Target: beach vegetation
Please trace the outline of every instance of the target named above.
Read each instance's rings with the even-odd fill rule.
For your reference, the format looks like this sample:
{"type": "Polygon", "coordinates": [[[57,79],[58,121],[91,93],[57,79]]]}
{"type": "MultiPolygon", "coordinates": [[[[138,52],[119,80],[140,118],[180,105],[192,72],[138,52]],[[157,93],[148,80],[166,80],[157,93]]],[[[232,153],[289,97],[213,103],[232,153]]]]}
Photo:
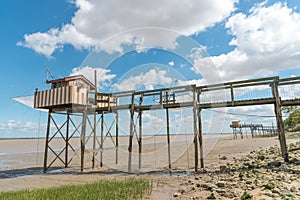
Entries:
{"type": "Polygon", "coordinates": [[[152,186],[151,181],[145,179],[129,178],[131,179],[119,180],[102,180],[97,182],[79,185],[69,185],[57,187],[42,189],[24,190],[8,192],[0,192],[0,199],[6,200],[21,199],[25,200],[46,199],[66,200],[69,199],[75,200],[90,199],[116,199],[114,200],[123,199],[141,199],[147,195],[150,195],[152,191],[152,186]]]}

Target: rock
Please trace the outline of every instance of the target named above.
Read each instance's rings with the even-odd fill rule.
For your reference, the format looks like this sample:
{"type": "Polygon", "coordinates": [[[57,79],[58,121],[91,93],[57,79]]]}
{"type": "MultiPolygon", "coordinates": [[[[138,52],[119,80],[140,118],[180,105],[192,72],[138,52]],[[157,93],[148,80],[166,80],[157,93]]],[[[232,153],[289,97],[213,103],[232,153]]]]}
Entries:
{"type": "Polygon", "coordinates": [[[218,192],[217,193],[221,194],[225,194],[227,192],[223,189],[218,189],[214,191],[218,192]]]}
{"type": "Polygon", "coordinates": [[[292,169],[294,174],[300,174],[300,170],[298,169],[292,169]]]}
{"type": "Polygon", "coordinates": [[[271,161],[273,162],[268,162],[268,166],[271,167],[278,167],[282,164],[281,163],[280,161],[271,161]]]}
{"type": "Polygon", "coordinates": [[[179,188],[178,191],[179,193],[184,194],[186,192],[186,188],[179,188]]]}
{"type": "Polygon", "coordinates": [[[274,188],[272,191],[272,193],[279,194],[280,194],[280,190],[278,188],[274,188]]]}
{"type": "Polygon", "coordinates": [[[259,155],[257,158],[257,159],[262,160],[266,159],[265,158],[265,156],[263,155],[259,155]]]}
{"type": "Polygon", "coordinates": [[[291,163],[292,164],[298,162],[296,161],[300,161],[298,159],[294,157],[295,158],[291,158],[289,161],[289,163],[291,163]]]}
{"type": "Polygon", "coordinates": [[[208,199],[216,199],[216,196],[213,192],[211,193],[210,194],[207,198],[208,199]]]}
{"type": "Polygon", "coordinates": [[[275,184],[272,182],[268,182],[267,184],[263,185],[264,188],[269,190],[273,190],[275,188],[275,184]]]}
{"type": "Polygon", "coordinates": [[[225,172],[227,168],[226,166],[222,165],[220,167],[220,171],[223,172],[225,172]]]}
{"type": "Polygon", "coordinates": [[[182,194],[176,192],[174,194],[173,192],[173,197],[178,197],[182,194]]]}
{"type": "Polygon", "coordinates": [[[297,192],[297,188],[294,186],[293,185],[290,189],[291,192],[297,192]]]}
{"type": "Polygon", "coordinates": [[[274,197],[274,195],[271,191],[267,191],[263,193],[263,194],[272,198],[274,197]]]}
{"type": "Polygon", "coordinates": [[[204,183],[200,185],[202,187],[208,190],[212,190],[213,188],[217,188],[212,184],[208,183],[204,183]]]}
{"type": "Polygon", "coordinates": [[[221,188],[225,187],[225,182],[223,181],[219,181],[216,185],[221,188]]]}
{"type": "Polygon", "coordinates": [[[224,154],[223,156],[219,157],[220,160],[227,160],[227,158],[224,154]]]}
{"type": "Polygon", "coordinates": [[[300,160],[297,161],[293,163],[296,165],[300,165],[300,160]]]}

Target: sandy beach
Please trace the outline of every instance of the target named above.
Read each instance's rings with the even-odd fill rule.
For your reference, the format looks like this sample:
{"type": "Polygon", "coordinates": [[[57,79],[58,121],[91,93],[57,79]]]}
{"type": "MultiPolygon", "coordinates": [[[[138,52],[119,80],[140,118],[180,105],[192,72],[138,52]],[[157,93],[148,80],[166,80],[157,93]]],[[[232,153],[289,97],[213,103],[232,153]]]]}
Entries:
{"type": "MultiPolygon", "coordinates": [[[[68,184],[78,184],[96,181],[102,179],[121,179],[134,176],[146,178],[153,180],[153,191],[151,199],[165,198],[166,199],[171,198],[176,188],[180,186],[181,178],[188,174],[193,173],[194,161],[194,153],[193,136],[172,136],[171,141],[171,151],[172,169],[173,173],[169,174],[167,168],[168,164],[166,138],[165,136],[154,136],[145,137],[143,141],[142,168],[138,169],[138,164],[137,141],[134,142],[132,168],[134,173],[127,174],[128,154],[127,150],[128,138],[123,136],[120,140],[118,164],[115,164],[115,150],[109,142],[105,143],[107,149],[103,152],[104,167],[100,168],[98,160],[96,169],[91,169],[91,154],[87,152],[86,156],[85,172],[80,172],[79,163],[79,158],[75,155],[70,167],[66,169],[62,168],[62,163],[56,162],[45,175],[42,171],[44,144],[44,139],[24,139],[0,140],[0,191],[4,191],[50,187],[68,184]]],[[[274,146],[279,146],[279,142],[276,137],[262,138],[248,138],[233,140],[231,135],[204,135],[204,160],[205,168],[216,168],[231,160],[240,158],[252,151],[257,150],[267,149],[274,146]]],[[[63,144],[60,140],[56,139],[53,148],[60,149],[63,144]]],[[[75,148],[79,148],[79,139],[75,138],[72,142],[75,148]]],[[[288,144],[293,143],[300,140],[300,138],[287,140],[288,144]]]]}

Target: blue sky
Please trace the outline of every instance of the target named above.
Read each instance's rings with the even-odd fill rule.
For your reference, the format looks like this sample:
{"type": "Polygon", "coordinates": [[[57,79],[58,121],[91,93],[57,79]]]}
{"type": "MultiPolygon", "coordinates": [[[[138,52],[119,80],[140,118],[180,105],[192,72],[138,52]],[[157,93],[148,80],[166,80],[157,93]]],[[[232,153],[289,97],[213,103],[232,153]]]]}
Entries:
{"type": "MultiPolygon", "coordinates": [[[[133,1],[124,5],[123,1],[91,1],[79,0],[27,1],[5,0],[0,2],[1,23],[2,27],[1,38],[1,88],[2,94],[0,100],[0,137],[29,137],[36,136],[38,126],[46,123],[46,114],[28,107],[12,100],[11,97],[30,95],[34,92],[35,88],[44,89],[46,77],[46,64],[56,78],[77,74],[83,74],[89,77],[94,68],[98,69],[101,90],[109,92],[117,90],[136,89],[148,89],[179,84],[199,84],[222,81],[226,81],[276,75],[287,77],[294,75],[299,75],[300,57],[300,2],[296,0],[274,1],[226,0],[221,2],[217,0],[189,1],[174,1],[164,0],[158,5],[144,1],[133,1]]],[[[264,115],[273,115],[273,107],[258,107],[252,108],[228,109],[227,112],[252,113],[264,115]]],[[[221,120],[223,125],[237,117],[250,122],[256,122],[262,120],[249,117],[228,115],[222,120],[215,116],[216,121],[221,120]]],[[[206,123],[212,120],[208,110],[206,123]]],[[[269,124],[274,119],[266,119],[265,123],[269,124]]],[[[215,131],[206,126],[206,131],[211,132],[215,131]]],[[[156,119],[149,113],[149,119],[156,119]]]]}

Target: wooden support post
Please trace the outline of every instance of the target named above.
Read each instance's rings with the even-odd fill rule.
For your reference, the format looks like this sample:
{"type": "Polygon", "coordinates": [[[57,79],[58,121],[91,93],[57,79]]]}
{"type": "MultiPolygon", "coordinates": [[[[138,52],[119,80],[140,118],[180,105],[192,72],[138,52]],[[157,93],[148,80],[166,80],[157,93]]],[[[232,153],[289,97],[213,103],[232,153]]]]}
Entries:
{"type": "MultiPolygon", "coordinates": [[[[139,110],[139,136],[138,140],[139,150],[139,169],[141,168],[142,158],[142,110],[139,110]]],[[[139,105],[141,106],[143,102],[143,93],[140,97],[139,101],[139,105]]]]}
{"type": "Polygon", "coordinates": [[[161,89],[160,94],[160,106],[162,110],[163,107],[163,93],[161,89]]]}
{"type": "Polygon", "coordinates": [[[93,170],[95,168],[96,154],[95,149],[96,151],[96,141],[97,137],[96,132],[97,134],[96,130],[97,132],[97,115],[95,111],[94,116],[94,122],[93,127],[94,125],[93,130],[93,155],[92,162],[92,166],[93,170]]]}
{"type": "Polygon", "coordinates": [[[103,167],[103,150],[104,144],[103,146],[104,140],[104,111],[102,111],[101,116],[101,128],[100,143],[100,167],[103,167]]]}
{"type": "Polygon", "coordinates": [[[116,123],[116,153],[115,151],[116,155],[116,159],[115,163],[118,164],[118,154],[119,140],[119,134],[118,119],[118,111],[116,111],[116,117],[115,115],[116,119],[115,117],[116,123]]]}
{"type": "MultiPolygon", "coordinates": [[[[97,132],[97,113],[94,109],[94,117],[93,138],[93,151],[92,166],[93,170],[95,168],[96,154],[95,150],[96,148],[97,132]]],[[[94,105],[97,106],[97,83],[98,85],[97,80],[97,70],[95,70],[94,73],[94,83],[95,87],[94,100],[94,105]]]]}
{"type": "Polygon", "coordinates": [[[198,141],[197,143],[198,139],[198,134],[197,125],[198,127],[197,119],[198,121],[197,116],[197,106],[196,95],[195,86],[193,86],[193,119],[194,135],[194,142],[195,158],[195,172],[199,171],[198,170],[198,141]]]}
{"type": "Polygon", "coordinates": [[[70,115],[68,111],[67,113],[67,117],[66,132],[66,145],[65,149],[66,147],[65,152],[65,168],[69,167],[68,166],[68,156],[69,140],[69,127],[70,115]]]}
{"type": "Polygon", "coordinates": [[[142,111],[139,111],[139,136],[138,140],[139,148],[139,168],[141,168],[142,158],[142,111]]]}
{"type": "Polygon", "coordinates": [[[44,164],[43,171],[45,174],[48,168],[47,164],[48,154],[49,140],[50,130],[51,120],[51,116],[52,110],[50,109],[49,108],[48,115],[47,127],[46,134],[45,150],[44,155],[44,164]]]}
{"type": "Polygon", "coordinates": [[[132,143],[134,132],[134,99],[135,95],[133,92],[131,100],[130,117],[130,127],[129,142],[128,153],[129,151],[128,162],[128,172],[131,172],[132,156],[132,143]]]}
{"type": "Polygon", "coordinates": [[[85,170],[84,169],[84,159],[85,149],[85,145],[86,141],[85,140],[86,132],[86,128],[87,112],[87,107],[86,105],[83,111],[82,118],[82,123],[81,138],[81,171],[85,170]]]}
{"type": "Polygon", "coordinates": [[[281,148],[282,157],[283,157],[285,162],[287,162],[289,161],[285,135],[284,127],[282,118],[281,107],[281,100],[279,96],[278,89],[278,79],[275,79],[272,85],[272,91],[275,102],[274,104],[274,108],[276,117],[278,134],[281,148]]]}
{"type": "Polygon", "coordinates": [[[232,107],[234,107],[234,96],[233,85],[232,84],[230,85],[231,95],[232,107]]]}
{"type": "Polygon", "coordinates": [[[167,130],[167,137],[168,153],[168,166],[170,172],[171,170],[171,158],[170,143],[170,133],[169,118],[169,110],[170,109],[166,108],[166,118],[167,128],[166,126],[167,130]]]}
{"type": "MultiPolygon", "coordinates": [[[[202,123],[201,114],[201,110],[198,106],[197,110],[198,114],[197,112],[198,118],[198,133],[199,145],[200,149],[199,147],[200,153],[200,167],[203,168],[204,168],[204,160],[203,149],[203,145],[202,128],[202,123]]],[[[197,95],[197,100],[200,105],[200,94],[202,93],[198,92],[197,95]]]]}

